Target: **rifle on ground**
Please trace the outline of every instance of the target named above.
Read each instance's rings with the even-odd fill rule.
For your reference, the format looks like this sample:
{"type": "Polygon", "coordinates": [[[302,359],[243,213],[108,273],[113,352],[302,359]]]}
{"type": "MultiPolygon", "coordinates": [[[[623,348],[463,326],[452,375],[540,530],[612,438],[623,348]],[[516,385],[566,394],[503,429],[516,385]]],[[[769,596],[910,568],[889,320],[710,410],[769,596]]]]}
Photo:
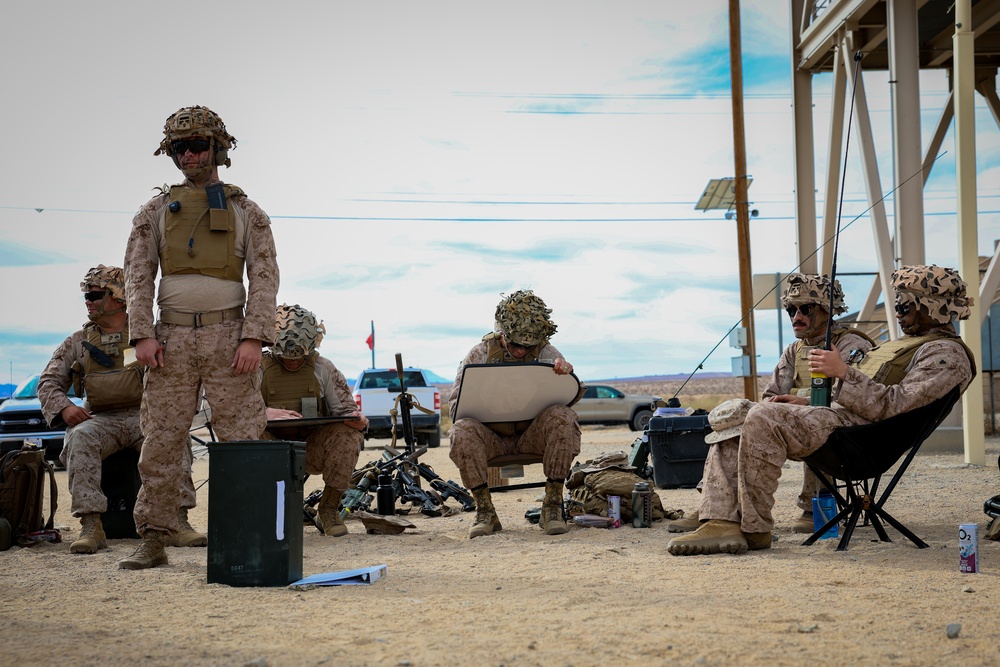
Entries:
{"type": "MultiPolygon", "coordinates": [[[[416,470],[419,476],[428,482],[439,497],[441,504],[449,498],[453,498],[462,505],[462,509],[467,512],[475,510],[475,501],[467,489],[451,480],[446,481],[434,472],[430,466],[419,462],[416,457],[410,455],[402,460],[411,464],[416,470]]],[[[398,453],[390,447],[386,447],[386,452],[393,455],[398,453]]],[[[421,448],[418,452],[426,451],[426,448],[421,448]]]]}
{"type": "Polygon", "coordinates": [[[406,465],[401,462],[392,464],[395,473],[394,484],[397,499],[401,502],[409,502],[420,506],[420,512],[427,516],[436,517],[442,514],[440,506],[444,503],[440,496],[433,495],[420,487],[416,479],[406,469],[406,465]]]}

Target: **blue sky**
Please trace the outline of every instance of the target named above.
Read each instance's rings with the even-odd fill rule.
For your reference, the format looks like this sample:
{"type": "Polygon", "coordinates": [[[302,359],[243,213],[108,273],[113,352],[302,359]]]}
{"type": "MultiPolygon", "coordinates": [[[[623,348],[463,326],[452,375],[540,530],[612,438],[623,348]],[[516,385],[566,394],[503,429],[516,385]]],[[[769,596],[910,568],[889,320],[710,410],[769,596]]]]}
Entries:
{"type": "MultiPolygon", "coordinates": [[[[217,110],[239,142],[223,179],[241,186],[272,218],[282,277],[279,302],[300,303],[325,320],[329,332],[321,349],[351,378],[372,362],[365,340],[375,321],[377,366],[391,365],[394,353],[449,379],[467,350],[489,329],[501,294],[528,287],[546,300],[560,329],[553,340],[585,380],[691,372],[740,318],[736,223],[693,207],[708,180],[733,175],[727,2],[304,2],[255,7],[251,2],[173,3],[168,11],[142,3],[105,2],[101,12],[67,1],[8,8],[0,37],[0,57],[20,64],[0,71],[6,102],[0,112],[0,131],[5,149],[0,199],[0,380],[40,371],[58,342],[86,320],[78,283],[89,266],[121,263],[132,216],[157,185],[180,180],[169,158],[153,156],[165,117],[183,105],[202,104],[217,110]]],[[[787,1],[742,2],[746,136],[751,201],[761,214],[751,225],[754,274],[795,269],[787,1]]],[[[953,150],[939,161],[927,186],[928,262],[955,265],[953,150]]],[[[987,112],[979,109],[981,181],[980,251],[990,253],[998,224],[997,170],[1000,147],[987,112]]],[[[842,272],[873,270],[872,232],[861,220],[845,230],[839,243],[842,272]]],[[[772,367],[780,351],[775,310],[757,313],[759,369],[772,367]]],[[[887,139],[889,103],[884,71],[866,77],[876,134],[887,139]]],[[[948,85],[938,72],[922,77],[926,132],[932,128],[948,85]]],[[[829,76],[816,82],[817,161],[824,159],[829,76]]],[[[845,197],[845,223],[865,209],[856,160],[845,197]]],[[[735,351],[724,342],[705,363],[705,371],[729,371],[735,351]]],[[[859,305],[867,288],[863,279],[845,277],[849,306],[859,305]]]]}

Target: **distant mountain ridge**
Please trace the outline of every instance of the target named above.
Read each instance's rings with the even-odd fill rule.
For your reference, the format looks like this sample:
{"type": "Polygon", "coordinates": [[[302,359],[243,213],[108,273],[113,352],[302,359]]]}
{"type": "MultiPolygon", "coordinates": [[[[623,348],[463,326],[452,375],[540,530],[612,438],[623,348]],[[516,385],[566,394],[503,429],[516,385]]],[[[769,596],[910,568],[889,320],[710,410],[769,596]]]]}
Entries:
{"type": "MultiPolygon", "coordinates": [[[[657,382],[683,381],[691,375],[690,373],[683,373],[681,374],[673,374],[627,377],[621,377],[598,379],[589,379],[585,382],[592,383],[633,382],[646,382],[650,383],[657,382]]],[[[729,378],[733,377],[732,373],[720,372],[712,372],[702,371],[694,374],[695,377],[702,379],[712,379],[729,378]]]]}

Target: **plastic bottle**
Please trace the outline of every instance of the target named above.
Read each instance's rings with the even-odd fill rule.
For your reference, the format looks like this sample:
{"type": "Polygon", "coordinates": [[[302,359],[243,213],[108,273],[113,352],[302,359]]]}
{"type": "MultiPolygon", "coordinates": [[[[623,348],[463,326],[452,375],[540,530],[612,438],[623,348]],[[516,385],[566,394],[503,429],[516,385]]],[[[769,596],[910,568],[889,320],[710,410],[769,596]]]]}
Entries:
{"type": "MultiPolygon", "coordinates": [[[[830,520],[837,514],[838,510],[836,500],[833,495],[824,489],[812,498],[814,527],[814,531],[818,531],[830,520]]],[[[838,537],[839,531],[839,524],[835,524],[819,537],[819,539],[828,539],[838,537]]]]}
{"type": "Polygon", "coordinates": [[[395,515],[395,491],[392,485],[391,477],[387,475],[378,475],[378,485],[376,489],[377,514],[381,515],[395,515]]]}
{"type": "Polygon", "coordinates": [[[632,492],[632,524],[634,528],[647,528],[652,526],[652,493],[647,482],[637,482],[632,492]]]}

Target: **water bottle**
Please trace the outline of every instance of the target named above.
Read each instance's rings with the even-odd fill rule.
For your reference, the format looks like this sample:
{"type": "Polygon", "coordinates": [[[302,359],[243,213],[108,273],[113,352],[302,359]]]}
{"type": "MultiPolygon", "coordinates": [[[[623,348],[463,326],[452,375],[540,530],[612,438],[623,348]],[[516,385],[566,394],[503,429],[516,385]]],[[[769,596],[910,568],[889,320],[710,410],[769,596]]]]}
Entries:
{"type": "Polygon", "coordinates": [[[377,514],[381,515],[395,515],[395,491],[392,485],[392,480],[390,475],[378,475],[378,485],[376,489],[377,514]]]}
{"type": "Polygon", "coordinates": [[[652,526],[652,493],[647,482],[637,482],[632,492],[632,524],[634,528],[647,528],[652,526]]]}
{"type": "MultiPolygon", "coordinates": [[[[833,495],[828,492],[823,491],[812,498],[814,527],[814,532],[820,529],[838,513],[838,509],[836,501],[833,495]]],[[[826,539],[838,537],[839,532],[839,525],[835,524],[819,537],[819,539],[826,539]]]]}

